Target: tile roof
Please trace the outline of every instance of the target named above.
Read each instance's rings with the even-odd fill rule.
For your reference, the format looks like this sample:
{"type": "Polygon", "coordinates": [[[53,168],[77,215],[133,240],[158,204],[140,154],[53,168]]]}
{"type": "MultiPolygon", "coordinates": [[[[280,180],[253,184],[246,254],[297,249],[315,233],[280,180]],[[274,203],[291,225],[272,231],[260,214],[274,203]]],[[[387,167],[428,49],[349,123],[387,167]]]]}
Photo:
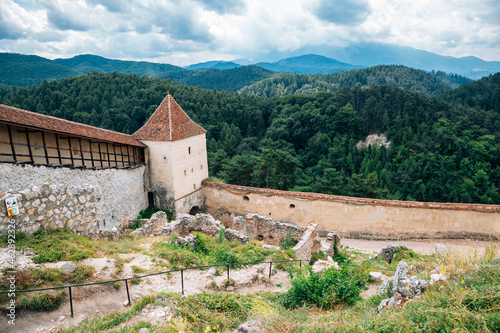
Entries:
{"type": "Polygon", "coordinates": [[[133,137],[139,140],[152,141],[175,141],[206,133],[206,130],[204,129],[192,120],[169,94],[167,95],[147,122],[138,130],[133,135],[133,137]]]}
{"type": "Polygon", "coordinates": [[[131,146],[146,147],[144,144],[134,138],[130,135],[87,125],[54,117],[32,112],[21,109],[0,104],[0,122],[16,125],[23,127],[28,127],[53,132],[92,139],[100,141],[113,142],[131,146]]]}

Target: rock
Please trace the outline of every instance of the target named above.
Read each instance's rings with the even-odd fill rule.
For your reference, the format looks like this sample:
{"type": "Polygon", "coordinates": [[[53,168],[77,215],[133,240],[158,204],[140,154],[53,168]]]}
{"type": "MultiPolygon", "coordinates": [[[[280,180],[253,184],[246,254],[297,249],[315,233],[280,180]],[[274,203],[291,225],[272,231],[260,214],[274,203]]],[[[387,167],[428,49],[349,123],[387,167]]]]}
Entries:
{"type": "Polygon", "coordinates": [[[59,322],[60,322],[64,321],[66,317],[64,316],[60,316],[59,318],[59,322]]]}
{"type": "Polygon", "coordinates": [[[138,332],[139,333],[145,333],[149,332],[149,329],[144,327],[145,328],[141,328],[138,332]]]}
{"type": "Polygon", "coordinates": [[[230,286],[225,289],[229,292],[230,292],[234,291],[234,287],[230,286]]]}
{"type": "Polygon", "coordinates": [[[129,305],[129,301],[127,300],[123,302],[124,307],[125,306],[128,306],[129,305]]]}
{"type": "Polygon", "coordinates": [[[329,256],[328,255],[327,260],[320,260],[316,261],[312,267],[312,270],[317,273],[319,272],[323,272],[326,269],[333,267],[335,267],[336,271],[340,269],[338,263],[337,263],[329,256]]]}
{"type": "Polygon", "coordinates": [[[262,248],[267,249],[274,250],[272,249],[277,250],[281,249],[278,247],[280,246],[276,246],[267,244],[263,244],[262,247],[262,248]]]}
{"type": "Polygon", "coordinates": [[[396,248],[396,245],[387,245],[386,247],[382,248],[380,252],[374,257],[377,258],[382,258],[387,262],[389,262],[390,261],[395,248],[396,248]]]}
{"type": "Polygon", "coordinates": [[[78,268],[77,265],[70,261],[61,261],[63,262],[59,262],[56,264],[56,268],[57,268],[64,271],[72,273],[73,272],[78,268]]]}
{"type": "Polygon", "coordinates": [[[237,328],[239,329],[234,330],[233,333],[256,333],[261,331],[262,329],[259,322],[257,321],[249,321],[242,324],[237,328]]]}
{"type": "Polygon", "coordinates": [[[447,254],[448,250],[446,246],[442,244],[436,244],[435,249],[435,254],[442,256],[447,254]]]}
{"type": "Polygon", "coordinates": [[[444,274],[431,274],[429,284],[431,285],[446,281],[447,278],[446,277],[444,274]]]}
{"type": "Polygon", "coordinates": [[[373,280],[377,282],[382,280],[383,278],[383,274],[379,272],[370,272],[369,275],[373,280]]]}
{"type": "Polygon", "coordinates": [[[213,276],[217,275],[216,274],[216,269],[215,267],[211,267],[208,271],[208,275],[213,276]]]}

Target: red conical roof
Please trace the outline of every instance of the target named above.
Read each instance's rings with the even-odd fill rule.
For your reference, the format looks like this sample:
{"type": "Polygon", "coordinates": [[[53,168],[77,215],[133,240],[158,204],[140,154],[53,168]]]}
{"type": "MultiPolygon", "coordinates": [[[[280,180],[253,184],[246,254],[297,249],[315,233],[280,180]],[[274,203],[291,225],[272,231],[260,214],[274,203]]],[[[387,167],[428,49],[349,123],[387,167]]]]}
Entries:
{"type": "Polygon", "coordinates": [[[135,139],[149,141],[175,141],[206,133],[206,130],[193,121],[183,110],[171,96],[168,93],[167,95],[147,122],[132,135],[135,139]]]}

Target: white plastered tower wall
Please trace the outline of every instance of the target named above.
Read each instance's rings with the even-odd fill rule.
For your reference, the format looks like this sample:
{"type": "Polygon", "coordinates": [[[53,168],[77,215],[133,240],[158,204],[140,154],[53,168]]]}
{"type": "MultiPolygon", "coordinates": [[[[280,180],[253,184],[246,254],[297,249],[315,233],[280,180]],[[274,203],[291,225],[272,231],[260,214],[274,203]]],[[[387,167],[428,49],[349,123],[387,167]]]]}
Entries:
{"type": "Polygon", "coordinates": [[[206,131],[192,120],[188,116],[169,94],[168,94],[146,124],[135,133],[134,137],[148,146],[148,160],[150,189],[154,194],[155,207],[166,209],[174,213],[189,213],[193,210],[198,212],[204,205],[204,199],[201,189],[201,182],[208,177],[208,169],[206,145],[206,131]]]}

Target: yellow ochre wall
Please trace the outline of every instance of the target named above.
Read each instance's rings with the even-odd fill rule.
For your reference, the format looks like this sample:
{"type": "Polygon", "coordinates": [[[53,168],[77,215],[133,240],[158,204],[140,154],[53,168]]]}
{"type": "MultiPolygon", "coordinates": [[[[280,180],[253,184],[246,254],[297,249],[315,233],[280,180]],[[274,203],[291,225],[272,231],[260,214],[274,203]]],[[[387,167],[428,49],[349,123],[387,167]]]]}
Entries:
{"type": "Polygon", "coordinates": [[[205,134],[199,135],[176,141],[140,141],[148,146],[148,156],[150,175],[150,187],[156,191],[156,203],[159,208],[168,209],[177,213],[187,213],[195,206],[201,207],[203,204],[203,199],[201,193],[201,182],[208,177],[208,170],[205,134]]]}
{"type": "Polygon", "coordinates": [[[346,197],[309,193],[291,192],[207,182],[203,182],[203,193],[207,212],[227,224],[231,224],[233,216],[254,213],[282,221],[291,222],[306,228],[310,223],[317,223],[320,231],[333,231],[344,237],[380,239],[413,238],[449,238],[500,239],[500,205],[453,204],[439,203],[409,202],[346,197]]]}

